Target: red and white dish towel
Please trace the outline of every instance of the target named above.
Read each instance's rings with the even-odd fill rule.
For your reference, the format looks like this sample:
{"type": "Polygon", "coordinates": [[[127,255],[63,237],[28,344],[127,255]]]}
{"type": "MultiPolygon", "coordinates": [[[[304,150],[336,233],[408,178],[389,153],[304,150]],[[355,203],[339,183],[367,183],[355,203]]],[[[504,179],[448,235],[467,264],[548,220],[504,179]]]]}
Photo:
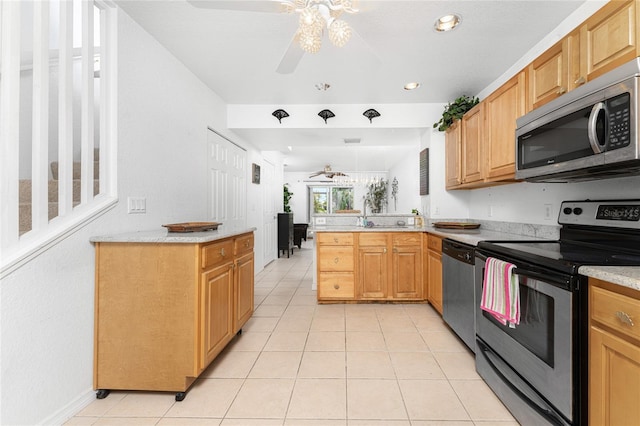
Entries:
{"type": "Polygon", "coordinates": [[[519,285],[518,276],[513,273],[515,265],[495,258],[489,257],[486,261],[485,267],[482,297],[480,306],[482,310],[489,312],[500,322],[505,325],[509,324],[512,328],[519,324],[520,320],[520,308],[519,285]]]}

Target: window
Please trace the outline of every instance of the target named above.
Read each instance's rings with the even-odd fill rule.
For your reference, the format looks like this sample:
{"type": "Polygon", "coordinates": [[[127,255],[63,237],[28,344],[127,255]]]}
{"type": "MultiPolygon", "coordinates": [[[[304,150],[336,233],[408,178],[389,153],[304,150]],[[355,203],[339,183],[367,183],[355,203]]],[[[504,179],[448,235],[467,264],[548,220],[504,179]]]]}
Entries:
{"type": "Polygon", "coordinates": [[[0,2],[1,36],[0,71],[0,138],[3,142],[0,158],[0,226],[0,249],[3,273],[10,266],[47,245],[115,202],[115,9],[102,1],[70,0],[45,0],[34,2],[0,2]]]}
{"type": "Polygon", "coordinates": [[[309,189],[311,203],[310,208],[311,215],[322,214],[329,214],[344,210],[352,210],[354,202],[354,191],[353,187],[310,186],[309,189]]]}

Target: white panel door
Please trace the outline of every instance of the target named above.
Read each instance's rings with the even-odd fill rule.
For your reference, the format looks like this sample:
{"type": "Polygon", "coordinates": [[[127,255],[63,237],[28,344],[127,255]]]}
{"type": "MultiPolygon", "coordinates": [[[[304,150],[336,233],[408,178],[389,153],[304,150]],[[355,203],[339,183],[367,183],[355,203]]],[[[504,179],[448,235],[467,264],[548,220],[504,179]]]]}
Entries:
{"type": "Polygon", "coordinates": [[[208,208],[209,220],[221,223],[225,230],[246,228],[246,206],[247,152],[209,128],[207,137],[208,143],[208,208]]]}
{"type": "Polygon", "coordinates": [[[264,204],[263,209],[263,226],[264,232],[263,247],[264,263],[265,265],[276,259],[277,245],[277,223],[276,204],[278,200],[275,185],[275,166],[267,161],[263,159],[261,182],[263,189],[263,200],[264,204]]]}

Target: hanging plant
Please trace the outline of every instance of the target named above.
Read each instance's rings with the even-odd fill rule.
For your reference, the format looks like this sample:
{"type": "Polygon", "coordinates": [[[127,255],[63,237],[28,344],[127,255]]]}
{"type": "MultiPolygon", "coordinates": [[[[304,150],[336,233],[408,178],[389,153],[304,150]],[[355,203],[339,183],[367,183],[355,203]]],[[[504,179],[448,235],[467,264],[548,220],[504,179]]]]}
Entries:
{"type": "Polygon", "coordinates": [[[480,102],[478,97],[469,97],[464,95],[445,106],[441,119],[437,122],[433,124],[433,128],[436,128],[440,131],[445,131],[452,125],[454,121],[461,119],[464,114],[480,102]]]}

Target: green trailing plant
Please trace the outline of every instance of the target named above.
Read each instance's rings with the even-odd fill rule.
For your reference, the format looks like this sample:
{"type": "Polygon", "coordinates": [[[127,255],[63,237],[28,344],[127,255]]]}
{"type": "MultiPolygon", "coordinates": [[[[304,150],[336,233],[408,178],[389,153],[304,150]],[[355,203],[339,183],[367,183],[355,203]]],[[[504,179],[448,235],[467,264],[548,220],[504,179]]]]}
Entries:
{"type": "Polygon", "coordinates": [[[480,102],[478,97],[469,97],[464,95],[445,106],[441,119],[437,122],[433,124],[433,128],[436,128],[440,131],[445,131],[452,125],[454,121],[461,119],[464,114],[480,102]]]}
{"type": "Polygon", "coordinates": [[[291,208],[289,204],[290,200],[293,195],[293,193],[289,191],[288,184],[284,184],[283,187],[283,201],[284,211],[285,213],[289,213],[291,212],[291,208]]]}
{"type": "Polygon", "coordinates": [[[413,209],[412,208],[411,213],[415,215],[420,215],[419,211],[417,210],[419,209],[413,209]]]}
{"type": "Polygon", "coordinates": [[[366,198],[367,205],[370,207],[372,213],[381,213],[384,205],[386,205],[387,201],[387,197],[388,181],[383,179],[379,180],[381,181],[370,183],[368,186],[368,192],[366,198]]]}

